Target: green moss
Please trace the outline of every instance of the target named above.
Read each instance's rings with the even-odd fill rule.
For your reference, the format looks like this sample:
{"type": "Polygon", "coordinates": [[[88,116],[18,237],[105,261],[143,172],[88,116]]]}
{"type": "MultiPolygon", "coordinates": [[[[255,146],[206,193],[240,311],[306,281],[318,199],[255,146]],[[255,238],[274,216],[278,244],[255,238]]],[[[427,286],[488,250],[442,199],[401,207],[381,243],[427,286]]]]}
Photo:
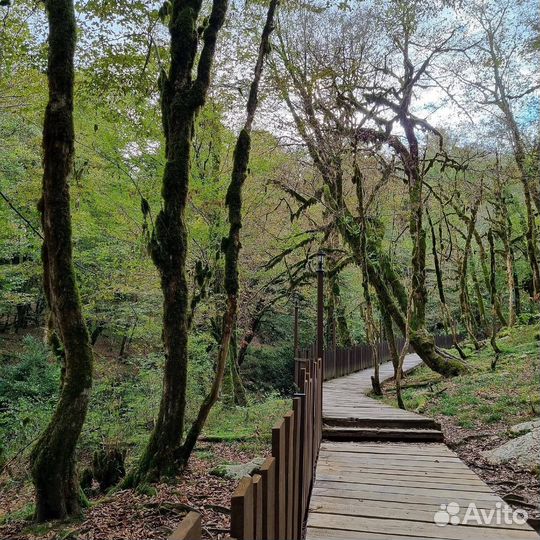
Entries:
{"type": "Polygon", "coordinates": [[[4,525],[14,521],[32,521],[35,511],[35,507],[34,503],[28,503],[17,510],[12,512],[5,515],[0,518],[0,525],[4,525]]]}
{"type": "Polygon", "coordinates": [[[252,397],[247,407],[235,407],[225,406],[221,403],[216,404],[209,416],[203,435],[213,440],[252,442],[259,449],[270,441],[271,435],[271,429],[278,419],[286,412],[291,409],[291,402],[280,398],[273,393],[264,398],[257,400],[252,397]]]}
{"type": "Polygon", "coordinates": [[[213,452],[206,450],[200,450],[196,449],[195,448],[194,453],[198,459],[211,461],[210,460],[214,459],[215,455],[213,452]]]}
{"type": "Polygon", "coordinates": [[[136,489],[137,493],[151,497],[157,496],[157,492],[156,488],[151,485],[147,483],[141,483],[136,486],[136,489]]]}

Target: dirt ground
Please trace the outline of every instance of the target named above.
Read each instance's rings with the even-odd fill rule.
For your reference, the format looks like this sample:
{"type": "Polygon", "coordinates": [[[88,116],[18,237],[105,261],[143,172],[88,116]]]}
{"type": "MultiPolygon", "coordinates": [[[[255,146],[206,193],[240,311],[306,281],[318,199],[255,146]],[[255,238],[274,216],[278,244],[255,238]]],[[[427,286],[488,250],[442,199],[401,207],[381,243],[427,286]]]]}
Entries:
{"type": "MultiPolygon", "coordinates": [[[[173,484],[159,484],[151,486],[158,492],[154,495],[142,494],[132,490],[124,490],[92,500],[92,505],[79,522],[57,523],[47,526],[34,526],[23,518],[0,527],[0,539],[5,540],[122,540],[165,539],[180,522],[183,516],[190,510],[196,510],[202,514],[204,538],[217,540],[225,537],[229,531],[230,513],[230,498],[238,482],[220,478],[209,474],[214,467],[225,462],[246,462],[256,457],[243,451],[238,443],[201,443],[193,457],[186,472],[173,484]]],[[[3,510],[20,508],[32,500],[32,487],[28,484],[26,488],[0,489],[0,506],[3,510]]]]}
{"type": "Polygon", "coordinates": [[[527,471],[515,464],[497,466],[489,464],[482,455],[482,451],[492,449],[505,443],[509,439],[504,426],[496,425],[476,430],[459,427],[446,416],[437,416],[436,418],[441,424],[447,445],[502,498],[512,507],[526,510],[531,520],[531,525],[536,527],[540,519],[540,482],[537,476],[531,472],[527,471]]]}

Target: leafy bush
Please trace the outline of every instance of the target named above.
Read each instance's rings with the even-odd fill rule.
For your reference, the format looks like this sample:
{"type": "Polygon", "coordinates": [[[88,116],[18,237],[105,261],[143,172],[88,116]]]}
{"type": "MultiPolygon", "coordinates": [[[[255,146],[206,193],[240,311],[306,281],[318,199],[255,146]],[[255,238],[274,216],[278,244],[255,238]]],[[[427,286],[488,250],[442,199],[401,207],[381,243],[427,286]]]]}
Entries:
{"type": "Polygon", "coordinates": [[[241,370],[242,376],[246,382],[246,386],[252,390],[265,392],[276,391],[283,395],[290,395],[294,390],[293,378],[294,374],[294,364],[292,347],[288,345],[277,347],[262,346],[258,348],[253,347],[248,353],[246,360],[241,370]]]}
{"type": "Polygon", "coordinates": [[[20,353],[0,366],[0,439],[7,446],[0,449],[2,460],[7,460],[14,453],[29,443],[38,435],[45,425],[52,411],[57,398],[60,382],[60,366],[50,358],[50,352],[42,341],[27,335],[23,340],[23,348],[20,353]]]}
{"type": "Polygon", "coordinates": [[[58,392],[60,377],[60,365],[50,360],[50,352],[43,342],[27,335],[23,340],[23,350],[19,355],[0,366],[0,407],[4,409],[20,399],[48,400],[58,392]]]}
{"type": "Polygon", "coordinates": [[[522,313],[518,315],[518,318],[519,324],[526,325],[534,325],[539,323],[540,321],[540,313],[522,313]]]}

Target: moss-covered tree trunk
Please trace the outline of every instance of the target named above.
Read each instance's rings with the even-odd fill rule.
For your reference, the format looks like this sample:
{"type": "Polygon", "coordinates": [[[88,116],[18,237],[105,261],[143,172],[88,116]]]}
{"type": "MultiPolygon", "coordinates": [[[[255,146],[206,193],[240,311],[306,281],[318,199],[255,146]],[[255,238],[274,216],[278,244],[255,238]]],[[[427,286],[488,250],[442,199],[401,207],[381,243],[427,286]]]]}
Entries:
{"type": "Polygon", "coordinates": [[[166,161],[162,184],[163,207],[157,218],[150,245],[152,258],[159,272],[163,297],[163,341],[165,357],[162,397],[155,427],[135,473],[128,478],[127,484],[173,475],[178,471],[178,455],[183,433],[186,395],[188,350],[188,323],[189,301],[186,275],[187,233],[185,210],[189,186],[191,153],[194,121],[206,98],[218,32],[224,22],[228,0],[213,0],[211,12],[202,32],[203,45],[196,68],[195,63],[201,34],[198,28],[201,0],[172,0],[169,26],[170,38],[170,65],[168,74],[162,72],[160,78],[162,119],[166,145],[166,161]]]}
{"type": "Polygon", "coordinates": [[[505,259],[508,295],[508,326],[514,326],[517,320],[516,311],[516,290],[515,281],[514,260],[512,251],[508,242],[504,242],[505,259]]]}
{"type": "MultiPolygon", "coordinates": [[[[476,243],[478,247],[478,251],[485,285],[487,290],[490,291],[490,272],[488,269],[487,259],[484,246],[482,240],[481,236],[475,228],[474,234],[476,243]]],[[[506,320],[502,312],[500,298],[497,290],[494,299],[494,307],[497,318],[502,325],[506,327],[506,320]]]]}
{"type": "MultiPolygon", "coordinates": [[[[413,90],[409,88],[401,104],[399,118],[407,139],[408,149],[401,149],[400,154],[408,182],[409,202],[409,232],[413,245],[411,261],[412,276],[411,281],[411,293],[409,301],[413,302],[412,309],[407,308],[407,313],[411,313],[410,320],[409,337],[410,343],[416,351],[430,368],[445,375],[458,374],[464,370],[464,365],[460,362],[442,356],[435,346],[434,339],[426,330],[426,310],[427,294],[425,285],[426,263],[426,235],[423,226],[423,181],[419,153],[418,141],[415,131],[415,126],[408,113],[408,109],[410,102],[407,94],[413,90]]],[[[394,320],[405,336],[405,321],[402,313],[399,321],[394,320]]]]}
{"type": "MultiPolygon", "coordinates": [[[[446,302],[446,296],[444,291],[443,276],[438,253],[437,252],[437,243],[435,230],[430,216],[428,212],[428,222],[430,226],[431,234],[432,256],[433,256],[437,287],[443,318],[446,327],[450,329],[453,345],[456,349],[461,359],[465,360],[466,356],[463,350],[459,344],[457,328],[455,319],[452,316],[446,302]]],[[[441,229],[440,234],[442,235],[441,229]]]]}
{"type": "Polygon", "coordinates": [[[494,241],[491,228],[488,232],[488,240],[490,252],[490,287],[489,292],[492,311],[491,331],[490,336],[490,342],[495,353],[498,354],[501,352],[496,343],[496,332],[497,334],[496,324],[497,314],[495,305],[496,291],[496,265],[494,241]]]}
{"type": "Polygon", "coordinates": [[[460,305],[462,312],[463,321],[468,335],[476,349],[481,348],[476,337],[473,316],[471,310],[470,303],[467,280],[469,255],[471,247],[471,243],[476,222],[476,218],[480,201],[479,198],[473,206],[470,219],[468,222],[467,232],[465,236],[465,244],[463,250],[463,255],[460,262],[458,274],[459,276],[459,287],[460,291],[459,295],[460,305]]]}
{"type": "Polygon", "coordinates": [[[513,326],[516,322],[516,288],[515,281],[514,260],[511,243],[512,228],[512,224],[508,214],[508,209],[506,197],[500,177],[499,165],[497,163],[497,174],[495,178],[494,193],[494,197],[496,221],[494,230],[502,242],[505,261],[507,285],[508,297],[508,307],[507,326],[513,326]]]}
{"type": "MultiPolygon", "coordinates": [[[[375,243],[367,242],[368,254],[366,264],[370,283],[377,293],[379,301],[384,307],[400,331],[404,336],[406,331],[406,317],[399,303],[388,288],[380,264],[381,256],[375,243]]],[[[434,339],[424,330],[410,333],[410,344],[430,369],[446,376],[458,375],[466,370],[466,366],[461,361],[446,355],[435,346],[434,339]]],[[[354,217],[346,212],[344,218],[337,221],[340,231],[345,241],[350,248],[356,263],[362,268],[363,260],[359,236],[357,228],[349,225],[354,221],[354,217]]]]}
{"type": "Polygon", "coordinates": [[[394,378],[396,377],[399,366],[399,352],[396,345],[395,336],[393,328],[393,323],[391,318],[381,304],[379,304],[379,308],[381,313],[381,318],[385,337],[388,344],[390,355],[394,370],[394,378]]]}
{"type": "Polygon", "coordinates": [[[73,0],[47,0],[46,5],[49,27],[48,71],[49,99],[45,114],[43,133],[43,181],[40,205],[44,239],[43,250],[44,288],[63,347],[64,361],[64,373],[59,402],[49,423],[31,452],[31,471],[36,490],[36,517],[38,521],[65,518],[79,513],[81,504],[75,457],[76,447],[86,415],[92,381],[92,353],[87,329],[83,319],[73,266],[72,253],[69,183],[72,171],[74,152],[73,100],[74,70],[74,56],[76,41],[76,26],[73,0]]]}
{"type": "Polygon", "coordinates": [[[341,291],[339,283],[339,276],[338,272],[334,272],[330,268],[328,282],[328,315],[327,319],[329,322],[328,329],[329,333],[327,342],[329,347],[339,344],[339,346],[347,348],[352,346],[352,339],[345,314],[343,304],[341,300],[341,291]]]}
{"type": "Polygon", "coordinates": [[[358,204],[358,210],[360,229],[360,248],[362,263],[362,286],[365,303],[365,318],[366,334],[367,340],[371,347],[374,361],[374,372],[371,378],[373,391],[375,395],[382,395],[379,370],[379,357],[377,345],[378,342],[376,332],[370,289],[368,265],[367,239],[368,231],[364,205],[363,184],[363,176],[355,162],[353,182],[355,185],[358,204]]]}
{"type": "MultiPolygon", "coordinates": [[[[478,247],[478,252],[485,287],[489,292],[489,272],[486,251],[479,232],[477,231],[475,226],[473,233],[476,244],[478,247]]],[[[458,216],[468,229],[471,218],[467,215],[463,209],[463,205],[455,203],[452,206],[458,216]]],[[[480,312],[485,320],[485,311],[479,290],[478,280],[473,269],[473,278],[475,281],[475,289],[478,299],[478,305],[480,312]]],[[[502,312],[500,299],[498,295],[495,298],[495,309],[500,323],[504,326],[506,326],[506,320],[502,312]]]]}
{"type": "Polygon", "coordinates": [[[245,407],[247,404],[247,395],[241,377],[237,360],[238,352],[236,332],[236,323],[231,336],[229,351],[229,356],[222,386],[222,400],[223,404],[230,407],[235,406],[245,407]]]}
{"type": "Polygon", "coordinates": [[[479,325],[483,328],[487,328],[487,319],[484,301],[480,284],[477,273],[476,265],[474,257],[474,252],[471,252],[470,263],[470,272],[473,282],[477,305],[478,309],[478,313],[479,325]]]}
{"type": "Polygon", "coordinates": [[[265,59],[270,50],[270,35],[274,28],[273,22],[278,0],[270,0],[266,21],[262,33],[256,65],[248,99],[246,121],[237,139],[233,156],[233,167],[231,178],[226,197],[226,204],[228,208],[229,233],[223,242],[222,248],[225,254],[225,267],[224,286],[227,297],[222,320],[221,340],[218,352],[217,366],[211,390],[204,400],[180,450],[179,458],[182,468],[186,465],[204,426],[210,410],[218,398],[222,382],[232,336],[236,319],[239,287],[238,270],[238,260],[241,247],[240,236],[240,231],[242,227],[242,190],[247,177],[251,146],[251,131],[258,103],[258,92],[265,59]]]}

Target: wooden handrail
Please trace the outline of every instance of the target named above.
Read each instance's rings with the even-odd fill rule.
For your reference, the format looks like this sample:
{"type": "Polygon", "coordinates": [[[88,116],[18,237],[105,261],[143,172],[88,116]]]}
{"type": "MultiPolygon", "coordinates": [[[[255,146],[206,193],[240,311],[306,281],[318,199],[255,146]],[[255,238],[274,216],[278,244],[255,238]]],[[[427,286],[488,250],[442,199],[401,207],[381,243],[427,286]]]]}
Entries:
{"type": "Polygon", "coordinates": [[[181,522],[171,535],[168,538],[168,540],[200,540],[202,536],[202,529],[201,516],[198,512],[191,511],[187,515],[181,522]]]}
{"type": "MultiPolygon", "coordinates": [[[[293,399],[293,407],[272,429],[272,456],[266,459],[255,475],[243,477],[232,496],[230,537],[239,540],[298,540],[302,539],[303,525],[307,512],[316,463],[322,436],[322,390],[323,372],[322,359],[315,359],[314,351],[310,349],[295,375],[295,383],[299,391],[293,399]]],[[[201,532],[200,515],[191,512],[181,523],[169,540],[184,540],[200,538],[201,532]]]]}

